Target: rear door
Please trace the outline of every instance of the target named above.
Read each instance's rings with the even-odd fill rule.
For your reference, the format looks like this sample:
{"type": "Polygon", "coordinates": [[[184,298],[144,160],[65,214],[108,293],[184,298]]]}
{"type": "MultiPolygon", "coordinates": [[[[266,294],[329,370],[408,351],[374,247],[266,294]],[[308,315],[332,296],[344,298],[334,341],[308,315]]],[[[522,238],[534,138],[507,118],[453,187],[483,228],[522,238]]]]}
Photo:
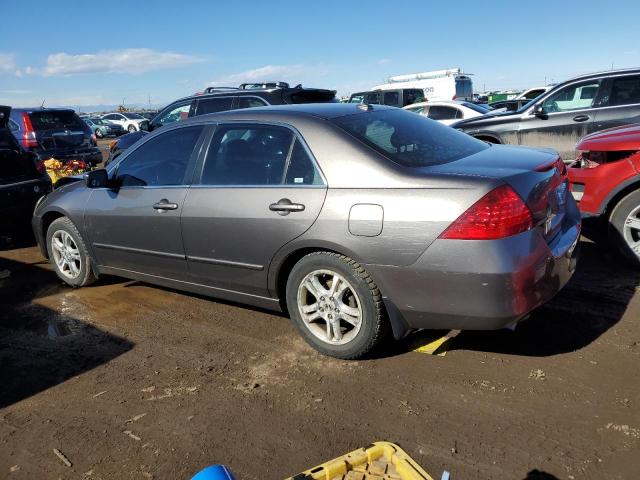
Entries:
{"type": "Polygon", "coordinates": [[[155,136],[128,153],[112,172],[118,188],[98,188],[93,190],[85,208],[86,227],[98,265],[175,279],[185,280],[187,270],[180,225],[180,217],[204,134],[204,127],[199,125],[174,128],[155,136]]]}
{"type": "Polygon", "coordinates": [[[594,131],[640,122],[640,75],[637,74],[633,75],[626,75],[613,77],[606,80],[603,86],[604,93],[602,97],[602,108],[598,108],[595,118],[595,126],[594,131]]]}
{"type": "Polygon", "coordinates": [[[539,104],[542,105],[544,113],[540,115],[533,114],[533,108],[529,114],[523,115],[518,127],[518,143],[522,145],[553,148],[559,152],[564,160],[570,161],[575,157],[574,149],[575,145],[580,138],[594,131],[595,125],[594,121],[599,101],[598,93],[602,79],[595,79],[570,84],[542,99],[539,104]]]}
{"type": "Polygon", "coordinates": [[[268,297],[267,270],[272,258],[281,247],[306,231],[318,216],[326,194],[326,185],[308,149],[299,135],[291,129],[280,125],[244,123],[218,126],[212,138],[197,181],[189,190],[182,213],[182,230],[189,270],[194,282],[222,289],[241,292],[268,297]]]}

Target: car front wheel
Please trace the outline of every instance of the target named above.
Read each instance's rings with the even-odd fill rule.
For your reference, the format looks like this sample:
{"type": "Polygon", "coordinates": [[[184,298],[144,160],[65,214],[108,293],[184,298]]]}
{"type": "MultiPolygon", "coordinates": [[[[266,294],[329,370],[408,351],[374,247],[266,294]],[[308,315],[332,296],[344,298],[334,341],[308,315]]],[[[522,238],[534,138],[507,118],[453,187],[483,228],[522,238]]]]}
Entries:
{"type": "Polygon", "coordinates": [[[637,267],[640,267],[640,189],[630,193],[621,200],[615,207],[612,212],[610,217],[609,234],[609,240],[619,251],[637,267]]]}
{"type": "Polygon", "coordinates": [[[390,327],[384,314],[381,292],[363,267],[348,257],[332,252],[314,252],[302,258],[293,268],[288,279],[286,296],[288,311],[295,325],[305,340],[318,351],[327,355],[344,359],[355,359],[365,356],[377,347],[385,338],[390,327]]]}
{"type": "Polygon", "coordinates": [[[96,278],[92,270],[90,263],[90,257],[85,244],[79,232],[76,227],[70,219],[66,217],[61,217],[52,222],[47,231],[47,246],[50,260],[56,273],[64,282],[73,287],[80,287],[88,285],[94,282],[96,278]]]}
{"type": "Polygon", "coordinates": [[[136,129],[135,125],[132,124],[128,126],[128,132],[131,133],[132,133],[137,131],[137,127],[136,129]]]}

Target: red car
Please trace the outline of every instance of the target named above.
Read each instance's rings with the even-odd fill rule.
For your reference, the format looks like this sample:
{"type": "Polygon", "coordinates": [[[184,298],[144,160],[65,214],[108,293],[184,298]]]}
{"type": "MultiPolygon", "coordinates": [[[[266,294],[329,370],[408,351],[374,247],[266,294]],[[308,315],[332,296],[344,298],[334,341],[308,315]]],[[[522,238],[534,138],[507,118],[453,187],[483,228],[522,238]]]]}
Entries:
{"type": "Polygon", "coordinates": [[[608,226],[608,239],[619,251],[636,265],[640,267],[640,123],[605,130],[586,136],[579,141],[576,147],[579,153],[578,158],[568,168],[570,187],[584,217],[600,216],[607,220],[608,226]]]}

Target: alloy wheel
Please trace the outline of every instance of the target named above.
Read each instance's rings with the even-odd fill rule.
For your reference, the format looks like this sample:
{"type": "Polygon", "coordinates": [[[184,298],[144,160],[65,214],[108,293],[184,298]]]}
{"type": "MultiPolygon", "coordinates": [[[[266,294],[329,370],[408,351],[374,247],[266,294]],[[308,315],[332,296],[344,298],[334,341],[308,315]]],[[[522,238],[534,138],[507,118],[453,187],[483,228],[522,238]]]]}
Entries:
{"type": "Polygon", "coordinates": [[[335,271],[323,269],[313,271],[305,276],[298,288],[297,301],[299,311],[304,324],[313,335],[324,342],[333,345],[343,345],[353,340],[361,329],[363,314],[362,305],[354,288],[349,281],[335,271]]]}
{"type": "Polygon", "coordinates": [[[66,277],[70,279],[75,279],[80,275],[82,264],[81,256],[78,247],[73,238],[69,233],[63,230],[58,230],[51,236],[51,248],[54,261],[59,271],[66,277]]]}
{"type": "Polygon", "coordinates": [[[629,213],[625,221],[623,232],[624,239],[630,249],[636,256],[640,257],[640,204],[629,213]]]}

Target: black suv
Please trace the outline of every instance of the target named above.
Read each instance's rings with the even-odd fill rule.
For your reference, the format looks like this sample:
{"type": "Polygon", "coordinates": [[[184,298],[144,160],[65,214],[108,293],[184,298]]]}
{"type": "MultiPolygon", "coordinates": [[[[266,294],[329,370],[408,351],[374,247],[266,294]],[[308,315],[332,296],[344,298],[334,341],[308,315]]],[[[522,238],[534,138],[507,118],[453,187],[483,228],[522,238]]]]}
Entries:
{"type": "Polygon", "coordinates": [[[31,219],[35,204],[41,196],[51,191],[51,182],[49,176],[43,171],[36,169],[35,154],[24,150],[8,128],[11,107],[0,105],[0,235],[28,229],[31,219]]]}
{"type": "Polygon", "coordinates": [[[35,153],[41,161],[51,158],[55,158],[64,163],[71,160],[82,160],[89,165],[94,166],[102,161],[102,155],[97,146],[96,139],[91,129],[74,111],[69,109],[45,108],[23,109],[11,109],[9,124],[11,132],[25,150],[35,153]]]}
{"type": "MultiPolygon", "coordinates": [[[[334,90],[310,88],[303,88],[301,84],[291,88],[287,82],[276,82],[244,83],[237,87],[208,87],[203,92],[177,100],[160,111],[152,120],[149,125],[149,132],[171,123],[195,116],[229,110],[273,105],[336,102],[334,90]]],[[[125,135],[110,144],[110,152],[107,164],[148,132],[140,131],[125,135]]]]}
{"type": "Polygon", "coordinates": [[[561,83],[514,112],[491,114],[460,121],[451,126],[480,139],[493,143],[512,144],[554,148],[562,155],[565,162],[570,162],[574,159],[576,142],[582,137],[590,133],[617,126],[640,122],[640,67],[635,69],[615,70],[580,76],[561,83]]]}

